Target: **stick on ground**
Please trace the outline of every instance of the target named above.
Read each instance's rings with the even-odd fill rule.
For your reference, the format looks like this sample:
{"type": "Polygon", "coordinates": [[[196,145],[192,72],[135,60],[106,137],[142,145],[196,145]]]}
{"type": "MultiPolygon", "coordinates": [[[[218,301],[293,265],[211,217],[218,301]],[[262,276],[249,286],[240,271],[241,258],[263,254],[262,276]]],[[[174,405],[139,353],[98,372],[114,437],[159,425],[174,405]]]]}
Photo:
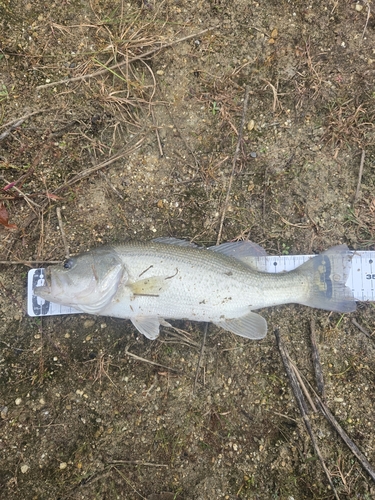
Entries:
{"type": "Polygon", "coordinates": [[[371,465],[368,461],[364,455],[346,433],[336,420],[335,418],[328,408],[322,401],[321,399],[317,397],[317,402],[320,409],[322,413],[334,428],[356,457],[358,459],[362,466],[375,482],[375,472],[371,465]]]}
{"type": "Polygon", "coordinates": [[[199,373],[201,361],[203,356],[205,344],[206,342],[207,334],[209,323],[205,323],[204,333],[203,336],[202,341],[201,348],[197,365],[196,372],[193,389],[193,394],[195,394],[199,373]]]}
{"type": "Polygon", "coordinates": [[[361,325],[354,319],[352,319],[352,323],[367,337],[372,340],[375,340],[373,336],[361,325]]]}
{"type": "Polygon", "coordinates": [[[151,361],[146,359],[147,358],[140,357],[133,353],[129,352],[129,346],[127,346],[125,350],[125,354],[139,361],[166,369],[172,371],[176,373],[180,373],[180,371],[170,367],[151,361]]]}
{"type": "Polygon", "coordinates": [[[312,360],[314,368],[315,376],[318,392],[324,401],[325,398],[325,390],[323,373],[318,349],[316,339],[315,325],[315,321],[313,318],[310,323],[311,342],[312,348],[312,360]]]}
{"type": "Polygon", "coordinates": [[[277,342],[280,354],[292,388],[296,400],[306,428],[312,442],[315,451],[320,461],[329,483],[335,496],[336,500],[341,500],[335,488],[330,474],[323,457],[312,429],[310,421],[307,414],[307,406],[303,396],[303,394],[299,385],[292,367],[291,366],[289,360],[289,356],[286,349],[281,340],[280,334],[278,328],[274,332],[277,342]]]}
{"type": "Polygon", "coordinates": [[[359,196],[361,185],[363,172],[365,157],[365,150],[362,150],[360,165],[358,179],[357,187],[354,200],[354,205],[357,201],[359,196]]]}
{"type": "Polygon", "coordinates": [[[89,176],[93,173],[110,165],[116,161],[129,155],[134,151],[140,147],[143,142],[145,138],[143,136],[137,143],[127,149],[122,150],[112,156],[106,160],[96,165],[81,172],[69,180],[64,184],[55,189],[54,193],[60,192],[68,187],[85,178],[89,176]]]}
{"type": "Polygon", "coordinates": [[[220,222],[219,231],[216,244],[219,245],[221,240],[223,229],[224,222],[226,214],[226,211],[228,207],[231,189],[235,171],[237,159],[238,159],[240,149],[243,135],[243,131],[244,127],[248,104],[250,87],[246,85],[245,92],[243,108],[242,118],[238,136],[237,144],[233,159],[232,165],[232,169],[230,177],[226,196],[225,200],[222,214],[220,222]]]}
{"type": "Polygon", "coordinates": [[[0,136],[0,141],[6,138],[12,131],[18,127],[25,121],[32,116],[41,113],[45,111],[47,111],[47,109],[40,109],[42,110],[32,112],[24,115],[17,119],[12,120],[4,124],[0,125],[0,129],[4,128],[9,127],[8,129],[3,132],[0,136]]]}
{"type": "Polygon", "coordinates": [[[63,242],[65,253],[65,257],[68,258],[69,258],[70,255],[69,248],[66,237],[64,229],[64,225],[62,220],[61,211],[60,207],[57,207],[56,210],[59,226],[63,242]]]}
{"type": "Polygon", "coordinates": [[[61,260],[51,260],[53,261],[37,260],[23,261],[19,260],[21,261],[0,261],[0,265],[23,265],[31,267],[34,267],[35,265],[48,264],[57,264],[61,263],[61,260]]]}

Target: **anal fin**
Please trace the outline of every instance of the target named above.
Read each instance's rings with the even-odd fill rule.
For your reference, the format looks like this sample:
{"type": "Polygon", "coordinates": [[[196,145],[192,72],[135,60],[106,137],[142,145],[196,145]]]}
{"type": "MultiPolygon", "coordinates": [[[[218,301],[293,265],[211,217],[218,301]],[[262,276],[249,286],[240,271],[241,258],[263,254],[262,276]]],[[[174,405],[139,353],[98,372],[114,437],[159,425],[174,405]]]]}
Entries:
{"type": "Polygon", "coordinates": [[[267,333],[267,323],[265,319],[260,315],[254,312],[250,312],[246,315],[238,318],[232,319],[226,319],[219,322],[215,322],[216,325],[239,336],[244,337],[250,339],[254,339],[258,340],[264,338],[267,333]]]}

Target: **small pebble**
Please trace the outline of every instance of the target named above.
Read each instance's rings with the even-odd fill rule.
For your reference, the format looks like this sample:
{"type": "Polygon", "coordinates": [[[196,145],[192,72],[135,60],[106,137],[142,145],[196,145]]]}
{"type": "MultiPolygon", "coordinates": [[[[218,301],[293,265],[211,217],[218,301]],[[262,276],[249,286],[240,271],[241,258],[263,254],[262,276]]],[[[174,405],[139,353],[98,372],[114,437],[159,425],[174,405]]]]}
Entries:
{"type": "Polygon", "coordinates": [[[83,328],[88,328],[92,327],[95,323],[95,320],[93,320],[87,319],[89,320],[85,320],[83,326],[85,327],[83,328]]]}
{"type": "Polygon", "coordinates": [[[247,127],[248,131],[252,131],[254,129],[255,125],[255,124],[254,120],[251,119],[248,123],[247,127]]]}
{"type": "Polygon", "coordinates": [[[65,462],[61,462],[59,466],[60,469],[63,470],[67,468],[67,463],[65,462]]]}
{"type": "Polygon", "coordinates": [[[17,398],[15,401],[15,404],[18,406],[22,403],[22,399],[21,398],[17,398]]]}
{"type": "Polygon", "coordinates": [[[27,473],[30,467],[28,465],[24,464],[22,465],[21,465],[20,469],[23,474],[27,473]]]}

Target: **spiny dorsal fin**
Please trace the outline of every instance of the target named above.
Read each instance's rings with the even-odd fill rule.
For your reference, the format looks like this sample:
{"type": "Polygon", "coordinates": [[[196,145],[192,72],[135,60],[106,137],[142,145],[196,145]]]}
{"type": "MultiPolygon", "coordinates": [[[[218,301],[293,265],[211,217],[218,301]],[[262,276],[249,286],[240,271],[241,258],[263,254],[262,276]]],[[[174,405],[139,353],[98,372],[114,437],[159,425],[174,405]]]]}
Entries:
{"type": "Polygon", "coordinates": [[[264,259],[260,260],[257,258],[267,256],[266,251],[259,245],[253,242],[249,241],[239,241],[237,242],[232,242],[224,243],[220,245],[216,246],[212,246],[208,248],[209,250],[221,253],[223,254],[237,259],[256,270],[262,272],[266,272],[266,267],[264,259]]]}
{"type": "Polygon", "coordinates": [[[190,242],[189,241],[171,237],[160,237],[155,239],[151,241],[158,243],[168,244],[171,245],[187,247],[199,249],[204,247],[200,247],[194,243],[190,242]]]}

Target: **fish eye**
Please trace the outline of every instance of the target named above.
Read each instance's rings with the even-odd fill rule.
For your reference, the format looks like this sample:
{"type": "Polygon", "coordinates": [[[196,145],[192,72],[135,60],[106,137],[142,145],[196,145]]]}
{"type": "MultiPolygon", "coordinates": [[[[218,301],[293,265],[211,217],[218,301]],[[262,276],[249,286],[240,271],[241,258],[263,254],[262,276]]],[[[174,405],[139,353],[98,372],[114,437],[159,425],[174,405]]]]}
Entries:
{"type": "Polygon", "coordinates": [[[68,270],[72,268],[74,264],[74,263],[73,259],[69,258],[65,260],[63,264],[64,269],[68,269],[68,270]]]}

